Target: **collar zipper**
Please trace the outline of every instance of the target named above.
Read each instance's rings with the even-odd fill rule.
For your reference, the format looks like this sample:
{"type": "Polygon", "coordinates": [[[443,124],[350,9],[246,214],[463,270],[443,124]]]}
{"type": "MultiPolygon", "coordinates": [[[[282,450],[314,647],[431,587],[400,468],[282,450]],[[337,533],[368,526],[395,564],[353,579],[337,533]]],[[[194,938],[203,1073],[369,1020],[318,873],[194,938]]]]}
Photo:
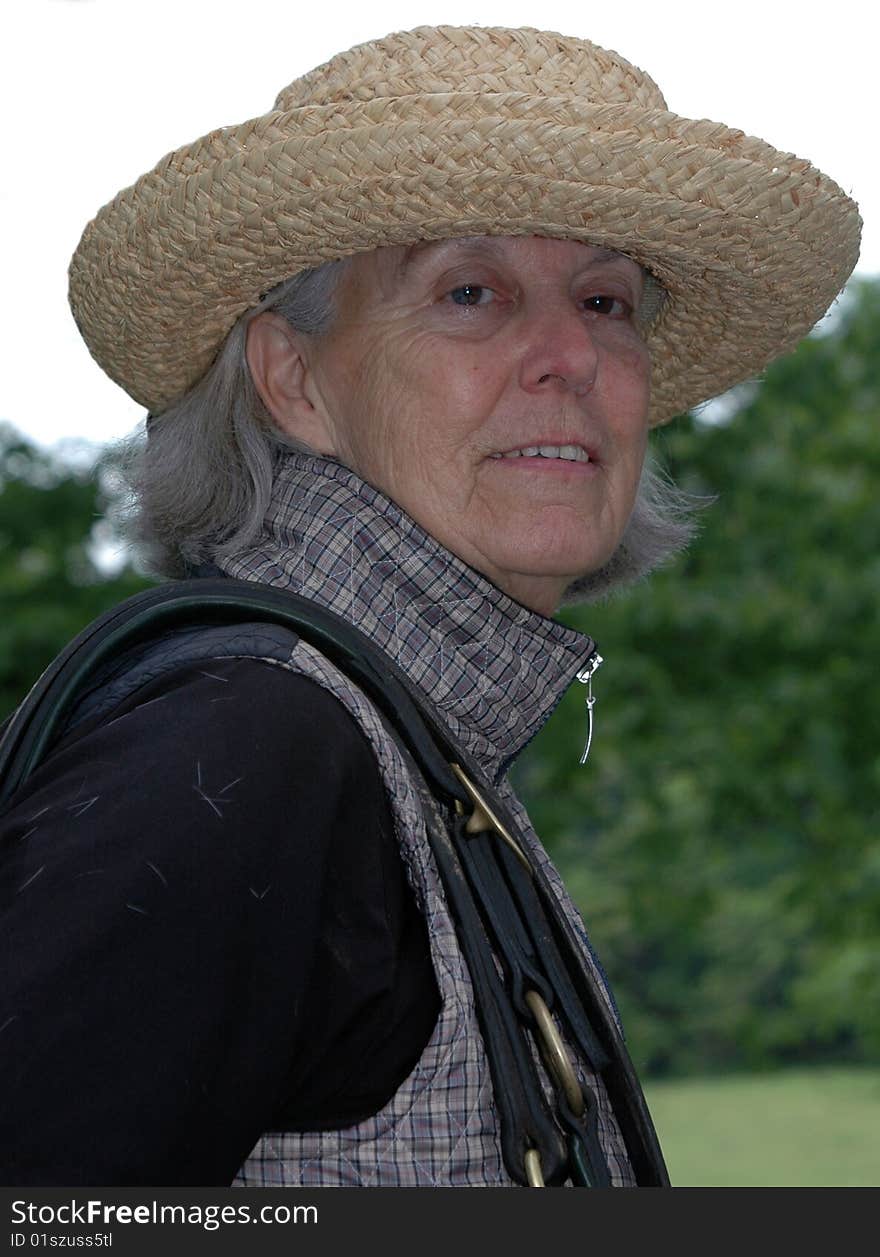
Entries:
{"type": "Polygon", "coordinates": [[[592,692],[592,679],[594,674],[604,661],[602,657],[595,648],[583,668],[577,674],[576,680],[587,686],[586,702],[587,720],[587,729],[585,746],[579,761],[579,765],[584,765],[589,755],[593,738],[594,726],[593,708],[596,700],[592,692]]]}

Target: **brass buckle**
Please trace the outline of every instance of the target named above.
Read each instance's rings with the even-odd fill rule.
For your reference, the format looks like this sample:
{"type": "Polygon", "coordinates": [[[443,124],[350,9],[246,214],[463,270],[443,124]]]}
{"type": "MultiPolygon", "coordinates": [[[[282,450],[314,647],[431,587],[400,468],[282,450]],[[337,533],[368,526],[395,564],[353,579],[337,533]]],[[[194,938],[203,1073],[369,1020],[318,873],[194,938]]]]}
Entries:
{"type": "Polygon", "coordinates": [[[472,812],[465,825],[466,832],[473,835],[493,830],[509,846],[531,877],[532,873],[531,864],[522,849],[484,799],[478,790],[458,764],[451,762],[450,767],[470,797],[473,806],[472,812]]]}
{"type": "Polygon", "coordinates": [[[584,1095],[569,1056],[556,1025],[544,1000],[536,990],[532,989],[525,992],[524,999],[535,1020],[541,1045],[544,1049],[548,1067],[563,1091],[569,1106],[576,1117],[580,1117],[586,1109],[584,1095]]]}
{"type": "Polygon", "coordinates": [[[526,1153],[524,1159],[526,1176],[529,1187],[545,1187],[540,1159],[540,1155],[537,1149],[529,1149],[526,1153]]]}

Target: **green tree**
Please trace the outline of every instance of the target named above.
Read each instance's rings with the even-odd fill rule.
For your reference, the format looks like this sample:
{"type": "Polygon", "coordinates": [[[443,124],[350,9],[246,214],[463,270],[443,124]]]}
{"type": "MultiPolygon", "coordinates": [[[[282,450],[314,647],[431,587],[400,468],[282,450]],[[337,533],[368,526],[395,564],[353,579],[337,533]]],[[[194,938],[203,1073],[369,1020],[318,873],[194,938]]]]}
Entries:
{"type": "Polygon", "coordinates": [[[102,521],[115,481],[110,460],[71,463],[32,444],[8,425],[0,425],[0,590],[3,611],[0,621],[0,718],[12,710],[60,648],[99,612],[149,583],[128,564],[109,573],[99,563],[98,554],[107,530],[102,521]]]}
{"type": "Polygon", "coordinates": [[[652,1073],[823,1059],[876,1060],[880,1037],[880,747],[875,668],[880,646],[880,282],[854,284],[829,327],[770,368],[759,386],[742,390],[738,407],[724,422],[686,415],[658,435],[663,458],[682,487],[718,498],[702,515],[702,533],[687,555],[642,586],[602,606],[576,609],[566,618],[595,637],[608,662],[595,678],[597,737],[587,768],[576,766],[583,694],[571,694],[524,759],[519,778],[534,818],[563,867],[615,986],[636,1058],[652,1073]]]}

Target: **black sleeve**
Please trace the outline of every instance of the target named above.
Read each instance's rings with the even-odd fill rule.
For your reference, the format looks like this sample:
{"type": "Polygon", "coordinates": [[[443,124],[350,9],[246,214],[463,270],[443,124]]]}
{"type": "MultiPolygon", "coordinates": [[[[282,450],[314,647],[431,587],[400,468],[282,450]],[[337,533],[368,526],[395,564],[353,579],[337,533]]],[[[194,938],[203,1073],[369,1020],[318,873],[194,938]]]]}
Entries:
{"type": "Polygon", "coordinates": [[[2,927],[11,946],[0,1011],[0,1180],[7,1184],[102,1185],[228,1184],[261,1133],[297,1116],[297,1100],[315,1102],[309,1080],[338,1057],[324,1083],[329,1102],[309,1119],[327,1126],[374,1112],[408,1072],[430,1032],[438,1003],[424,927],[406,883],[376,762],[363,734],[338,702],[313,682],[270,664],[247,660],[218,660],[180,670],[140,691],[102,724],[68,738],[31,780],[2,823],[2,927]],[[410,1036],[360,1092],[346,1091],[345,1027],[352,1028],[361,1063],[381,1032],[358,1019],[363,1008],[381,1006],[397,999],[397,1017],[410,1025],[410,1036]],[[345,986],[329,967],[342,939],[375,986],[362,990],[356,973],[345,986]],[[423,992],[413,1018],[400,1012],[401,991],[423,992]]]}

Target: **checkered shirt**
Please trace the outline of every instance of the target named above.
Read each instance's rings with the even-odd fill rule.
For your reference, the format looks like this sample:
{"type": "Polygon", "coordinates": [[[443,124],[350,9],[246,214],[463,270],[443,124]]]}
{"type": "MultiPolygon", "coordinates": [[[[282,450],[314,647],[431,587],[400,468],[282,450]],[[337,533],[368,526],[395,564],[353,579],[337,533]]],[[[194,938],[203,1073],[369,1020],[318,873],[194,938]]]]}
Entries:
{"type": "MultiPolygon", "coordinates": [[[[335,461],[297,453],[286,455],[278,470],[263,533],[253,547],[220,562],[227,575],[289,589],[329,608],[359,628],[425,693],[455,739],[479,762],[521,824],[521,839],[542,866],[580,938],[601,990],[608,991],[593,961],[582,922],[505,776],[510,763],[548,718],[589,653],[589,644],[579,633],[520,606],[438,544],[392,502],[335,461]]],[[[418,1064],[379,1113],[344,1130],[310,1133],[266,1132],[240,1170],[235,1183],[244,1186],[514,1186],[503,1164],[488,1062],[477,1022],[472,987],[427,837],[416,790],[396,744],[361,691],[310,645],[300,641],[285,665],[325,686],[349,710],[372,745],[390,803],[403,861],[418,905],[426,920],[442,1011],[418,1064]]],[[[598,1098],[600,1136],[615,1186],[633,1184],[632,1170],[602,1082],[579,1060],[580,1079],[598,1098]]]]}

